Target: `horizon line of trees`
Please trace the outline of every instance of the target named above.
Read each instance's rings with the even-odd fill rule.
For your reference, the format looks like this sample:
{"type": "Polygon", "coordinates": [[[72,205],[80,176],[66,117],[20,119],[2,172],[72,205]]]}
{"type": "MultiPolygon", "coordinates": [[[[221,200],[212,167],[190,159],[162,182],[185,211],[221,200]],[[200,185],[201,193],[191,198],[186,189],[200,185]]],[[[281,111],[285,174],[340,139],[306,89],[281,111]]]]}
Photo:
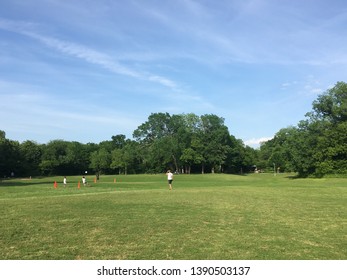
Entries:
{"type": "Polygon", "coordinates": [[[19,177],[45,175],[69,175],[95,172],[97,177],[101,174],[118,174],[155,173],[164,172],[168,169],[181,173],[227,172],[232,173],[248,172],[252,168],[255,155],[255,150],[243,144],[242,140],[237,139],[229,133],[228,129],[224,124],[224,119],[212,114],[200,116],[193,114],[170,115],[169,113],[152,113],[146,122],[140,125],[133,133],[133,141],[122,134],[112,136],[111,140],[103,141],[98,144],[92,143],[83,144],[75,141],[55,140],[50,141],[46,144],[41,144],[28,140],[21,143],[6,138],[6,133],[0,130],[0,175],[9,177],[13,173],[19,177]]]}
{"type": "Polygon", "coordinates": [[[18,177],[45,175],[74,175],[81,174],[86,171],[95,173],[97,177],[101,174],[116,174],[159,173],[164,172],[169,168],[180,173],[232,173],[237,174],[251,172],[255,170],[274,170],[275,165],[283,172],[297,172],[299,176],[323,176],[327,174],[347,174],[347,84],[339,81],[334,87],[321,94],[313,103],[313,110],[305,115],[306,119],[299,122],[298,126],[292,126],[282,129],[270,140],[261,144],[258,150],[245,145],[241,140],[230,134],[224,123],[224,119],[213,114],[198,116],[193,113],[176,115],[171,115],[167,113],[152,113],[146,122],[140,125],[133,133],[133,140],[127,139],[125,135],[119,134],[97,144],[93,143],[83,144],[75,141],[53,140],[44,145],[28,140],[21,143],[6,138],[6,133],[0,129],[0,177],[9,177],[13,173],[18,177]]]}

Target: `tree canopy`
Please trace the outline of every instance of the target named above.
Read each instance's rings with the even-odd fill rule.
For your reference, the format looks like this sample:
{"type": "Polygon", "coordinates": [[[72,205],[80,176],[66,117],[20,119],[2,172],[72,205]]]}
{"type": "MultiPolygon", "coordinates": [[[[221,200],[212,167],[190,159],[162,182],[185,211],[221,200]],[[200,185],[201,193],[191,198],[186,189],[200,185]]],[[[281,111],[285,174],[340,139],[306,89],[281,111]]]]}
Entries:
{"type": "Polygon", "coordinates": [[[13,172],[17,175],[23,176],[40,175],[60,175],[83,174],[92,170],[96,175],[116,173],[154,173],[163,172],[169,168],[181,173],[202,172],[230,172],[249,169],[249,162],[245,161],[242,156],[246,148],[240,139],[236,141],[234,136],[230,135],[228,129],[224,124],[224,119],[212,114],[200,116],[193,114],[170,115],[169,113],[152,113],[144,123],[140,125],[133,133],[133,140],[127,138],[122,134],[112,136],[110,140],[106,140],[96,144],[92,143],[84,144],[77,142],[70,142],[57,139],[44,144],[39,144],[29,140],[22,143],[6,139],[6,134],[2,131],[0,135],[1,163],[0,168],[1,176],[8,176],[13,172]]]}
{"type": "Polygon", "coordinates": [[[343,82],[338,82],[335,86],[322,94],[313,102],[312,111],[306,114],[306,119],[299,122],[296,127],[290,127],[280,130],[273,139],[263,144],[260,149],[261,158],[269,165],[272,161],[285,170],[298,172],[300,176],[323,176],[329,174],[343,174],[347,173],[347,84],[343,82]]]}

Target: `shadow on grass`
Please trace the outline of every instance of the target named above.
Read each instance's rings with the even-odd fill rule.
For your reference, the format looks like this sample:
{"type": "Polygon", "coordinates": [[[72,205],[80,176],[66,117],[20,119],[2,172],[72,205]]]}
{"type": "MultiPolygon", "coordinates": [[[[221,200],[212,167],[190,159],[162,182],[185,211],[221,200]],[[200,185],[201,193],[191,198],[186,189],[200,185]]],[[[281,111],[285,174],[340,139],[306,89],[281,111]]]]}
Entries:
{"type": "MultiPolygon", "coordinates": [[[[37,180],[42,178],[28,179],[30,178],[17,179],[17,178],[15,179],[1,179],[0,182],[0,188],[3,187],[20,187],[34,185],[48,184],[51,182],[46,180],[40,181],[37,180]]],[[[54,183],[54,180],[52,180],[52,183],[54,183]]]]}
{"type": "Polygon", "coordinates": [[[285,178],[295,180],[293,179],[297,179],[304,178],[300,176],[296,174],[297,175],[290,175],[283,177],[285,178]]]}

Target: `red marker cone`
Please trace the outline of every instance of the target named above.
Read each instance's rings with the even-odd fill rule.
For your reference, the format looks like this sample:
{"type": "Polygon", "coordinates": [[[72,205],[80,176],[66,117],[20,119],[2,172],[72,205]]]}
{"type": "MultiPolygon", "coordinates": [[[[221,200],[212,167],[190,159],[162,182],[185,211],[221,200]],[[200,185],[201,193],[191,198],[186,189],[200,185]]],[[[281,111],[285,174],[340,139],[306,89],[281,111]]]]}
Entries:
{"type": "Polygon", "coordinates": [[[54,185],[55,190],[58,186],[57,182],[55,180],[54,185]]]}
{"type": "Polygon", "coordinates": [[[78,183],[78,189],[80,189],[80,180],[78,183]]]}

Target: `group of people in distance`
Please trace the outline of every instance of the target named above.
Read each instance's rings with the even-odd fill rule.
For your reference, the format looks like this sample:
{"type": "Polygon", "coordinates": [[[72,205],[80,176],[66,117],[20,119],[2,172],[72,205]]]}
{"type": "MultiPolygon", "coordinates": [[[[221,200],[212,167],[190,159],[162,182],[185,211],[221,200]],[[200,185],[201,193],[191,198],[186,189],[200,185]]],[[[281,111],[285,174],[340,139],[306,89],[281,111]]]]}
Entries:
{"type": "MultiPolygon", "coordinates": [[[[85,187],[87,184],[87,182],[85,176],[82,177],[82,182],[85,187]]],[[[63,183],[64,187],[68,186],[67,185],[67,180],[66,176],[64,176],[63,183]]]]}
{"type": "MultiPolygon", "coordinates": [[[[170,169],[166,172],[169,188],[169,190],[172,190],[173,174],[170,169]]],[[[87,182],[85,176],[82,177],[82,182],[85,187],[87,184],[87,182]]],[[[63,183],[64,187],[68,186],[67,185],[67,180],[66,176],[64,176],[63,183]]]]}

